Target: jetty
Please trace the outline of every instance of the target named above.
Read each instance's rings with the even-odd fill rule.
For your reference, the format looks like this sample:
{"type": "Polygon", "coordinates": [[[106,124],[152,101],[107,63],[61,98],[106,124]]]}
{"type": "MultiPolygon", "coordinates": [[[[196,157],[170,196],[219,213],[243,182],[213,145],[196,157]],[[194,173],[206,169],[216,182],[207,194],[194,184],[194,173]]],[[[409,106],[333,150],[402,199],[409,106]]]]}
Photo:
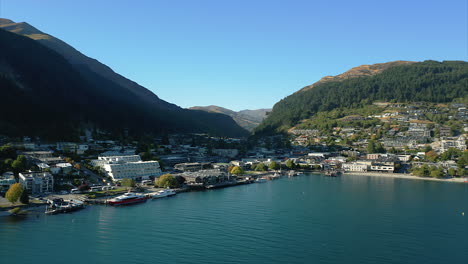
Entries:
{"type": "Polygon", "coordinates": [[[45,214],[51,214],[66,213],[82,209],[85,207],[84,202],[79,200],[65,200],[61,198],[55,198],[57,199],[52,199],[47,201],[47,205],[46,207],[45,214]]]}

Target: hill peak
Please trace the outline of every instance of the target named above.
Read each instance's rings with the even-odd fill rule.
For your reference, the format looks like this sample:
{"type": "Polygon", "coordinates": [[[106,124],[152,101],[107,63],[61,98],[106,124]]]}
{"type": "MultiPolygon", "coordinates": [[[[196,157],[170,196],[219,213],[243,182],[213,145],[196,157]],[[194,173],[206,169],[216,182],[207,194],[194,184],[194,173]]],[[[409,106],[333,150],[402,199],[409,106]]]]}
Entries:
{"type": "Polygon", "coordinates": [[[5,18],[0,18],[0,25],[8,24],[12,24],[16,22],[13,21],[5,18]]]}
{"type": "Polygon", "coordinates": [[[406,65],[416,63],[412,61],[403,61],[399,60],[390,62],[373,64],[369,65],[363,65],[355,67],[341,74],[334,76],[325,76],[315,83],[311,85],[304,87],[299,91],[306,91],[313,88],[319,84],[326,82],[335,81],[341,81],[346,79],[360,77],[376,75],[389,68],[402,65],[406,65]]]}
{"type": "Polygon", "coordinates": [[[13,21],[8,19],[0,18],[0,28],[17,34],[26,35],[45,34],[31,25],[25,22],[21,22],[17,23],[13,21]]]}

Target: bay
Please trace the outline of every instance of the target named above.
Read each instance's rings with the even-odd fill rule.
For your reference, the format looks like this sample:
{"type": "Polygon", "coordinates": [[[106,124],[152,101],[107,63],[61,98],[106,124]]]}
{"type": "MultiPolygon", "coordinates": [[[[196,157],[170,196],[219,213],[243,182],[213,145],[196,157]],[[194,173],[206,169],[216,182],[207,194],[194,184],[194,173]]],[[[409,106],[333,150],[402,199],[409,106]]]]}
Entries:
{"type": "Polygon", "coordinates": [[[414,180],[359,176],[326,177],[322,175],[304,175],[297,177],[202,192],[181,193],[176,196],[125,207],[89,206],[85,209],[74,213],[48,216],[41,213],[31,214],[24,218],[0,217],[0,263],[170,263],[468,263],[468,184],[445,183],[414,180]]]}

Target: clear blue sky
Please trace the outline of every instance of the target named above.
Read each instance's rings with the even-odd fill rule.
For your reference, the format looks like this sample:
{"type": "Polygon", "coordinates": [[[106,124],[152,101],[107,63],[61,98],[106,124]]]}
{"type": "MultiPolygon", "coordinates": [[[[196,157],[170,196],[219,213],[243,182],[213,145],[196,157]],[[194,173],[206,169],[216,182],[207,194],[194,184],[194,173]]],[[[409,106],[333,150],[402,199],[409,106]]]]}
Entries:
{"type": "Polygon", "coordinates": [[[236,110],[272,107],[277,101],[326,75],[336,75],[358,65],[400,60],[468,60],[468,41],[467,0],[404,0],[379,1],[287,0],[81,0],[0,0],[0,17],[8,18],[18,22],[26,21],[41,30],[63,40],[87,55],[97,59],[121,74],[152,90],[163,99],[184,107],[213,104],[236,110]]]}

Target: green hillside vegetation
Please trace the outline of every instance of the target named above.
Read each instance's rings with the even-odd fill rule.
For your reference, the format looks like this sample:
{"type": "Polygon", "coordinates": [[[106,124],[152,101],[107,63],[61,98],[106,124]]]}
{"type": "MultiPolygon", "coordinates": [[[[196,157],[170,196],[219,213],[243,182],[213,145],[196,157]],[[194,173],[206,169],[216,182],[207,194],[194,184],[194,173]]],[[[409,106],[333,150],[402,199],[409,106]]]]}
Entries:
{"type": "MultiPolygon", "coordinates": [[[[468,63],[461,61],[446,61],[442,62],[432,61],[423,62],[391,67],[376,75],[350,78],[339,81],[324,82],[316,85],[310,89],[297,92],[283,99],[274,106],[272,112],[255,130],[255,134],[271,134],[283,132],[307,119],[313,118],[317,113],[331,111],[335,109],[341,109],[334,113],[335,118],[341,118],[345,111],[349,115],[351,109],[367,109],[375,101],[404,102],[429,102],[438,103],[451,102],[457,98],[464,98],[468,96],[468,63]]],[[[325,120],[319,116],[314,119],[325,120]]]]}

